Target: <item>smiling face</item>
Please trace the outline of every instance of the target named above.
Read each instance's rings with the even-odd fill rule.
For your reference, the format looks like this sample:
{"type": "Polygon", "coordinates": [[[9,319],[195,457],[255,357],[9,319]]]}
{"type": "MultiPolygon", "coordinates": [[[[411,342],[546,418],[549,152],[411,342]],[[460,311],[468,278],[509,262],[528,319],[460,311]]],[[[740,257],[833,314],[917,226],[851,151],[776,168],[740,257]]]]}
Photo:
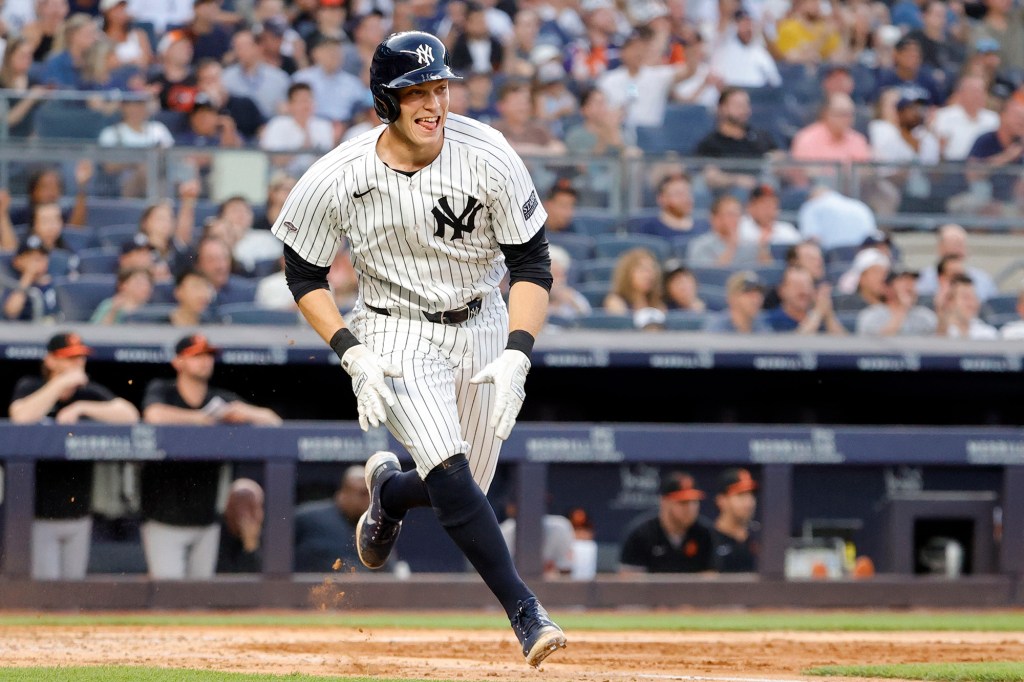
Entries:
{"type": "Polygon", "coordinates": [[[397,120],[391,124],[389,129],[407,146],[413,149],[422,150],[440,147],[443,142],[443,131],[449,108],[448,80],[438,80],[410,86],[398,90],[396,94],[400,107],[400,114],[397,120]]]}

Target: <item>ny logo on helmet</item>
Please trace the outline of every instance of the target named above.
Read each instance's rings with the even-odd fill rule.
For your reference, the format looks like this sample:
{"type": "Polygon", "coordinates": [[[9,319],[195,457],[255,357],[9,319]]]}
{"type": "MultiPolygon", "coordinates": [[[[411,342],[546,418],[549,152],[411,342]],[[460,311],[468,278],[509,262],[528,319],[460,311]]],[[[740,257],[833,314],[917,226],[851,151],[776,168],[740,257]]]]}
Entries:
{"type": "Polygon", "coordinates": [[[418,60],[418,64],[425,65],[429,65],[434,62],[434,58],[431,45],[421,44],[415,51],[418,60]]]}

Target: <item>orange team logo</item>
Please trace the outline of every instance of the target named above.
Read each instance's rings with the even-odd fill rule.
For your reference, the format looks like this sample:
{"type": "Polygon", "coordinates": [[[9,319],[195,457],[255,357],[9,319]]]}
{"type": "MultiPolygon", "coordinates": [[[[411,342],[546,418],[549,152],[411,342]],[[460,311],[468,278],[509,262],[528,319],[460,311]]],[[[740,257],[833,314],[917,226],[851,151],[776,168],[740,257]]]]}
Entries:
{"type": "Polygon", "coordinates": [[[690,540],[685,544],[684,549],[684,553],[686,556],[691,558],[697,555],[698,551],[698,543],[694,540],[690,540]]]}

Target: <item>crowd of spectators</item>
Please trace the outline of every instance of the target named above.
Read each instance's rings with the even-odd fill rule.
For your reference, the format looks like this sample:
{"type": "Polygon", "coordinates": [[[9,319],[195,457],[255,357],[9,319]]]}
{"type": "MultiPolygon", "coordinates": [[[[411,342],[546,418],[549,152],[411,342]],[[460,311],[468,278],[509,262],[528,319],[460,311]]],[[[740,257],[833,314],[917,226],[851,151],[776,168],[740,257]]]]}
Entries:
{"type": "MultiPolygon", "coordinates": [[[[96,113],[109,119],[93,141],[104,149],[186,149],[167,174],[174,201],[150,205],[134,228],[89,219],[87,193],[100,184],[122,197],[142,197],[154,182],[151,166],[132,158],[34,169],[23,163],[26,204],[12,202],[10,188],[0,188],[4,319],[199,324],[239,318],[238,305],[294,313],[280,273],[280,246],[266,231],[294,179],[323,151],[377,124],[368,85],[368,62],[377,43],[390,31],[420,28],[443,38],[464,81],[452,81],[451,110],[493,124],[528,160],[547,201],[551,242],[565,248],[556,323],[634,316],[645,329],[719,327],[764,330],[761,320],[736,318],[729,300],[760,278],[767,321],[775,331],[858,332],[857,310],[880,305],[898,309],[881,263],[861,274],[855,249],[877,239],[886,217],[910,211],[1014,218],[1022,206],[1024,141],[1024,9],[1009,0],[970,2],[906,1],[602,0],[469,2],[462,0],[169,1],[111,0],[8,2],[0,9],[1,81],[7,103],[3,125],[12,139],[47,136],[41,121],[47,108],[96,113]],[[606,164],[558,163],[568,153],[643,165],[641,208],[607,232],[648,238],[608,254],[585,240],[597,237],[572,216],[576,200],[606,206],[622,181],[606,164]],[[271,153],[267,206],[253,206],[243,197],[228,198],[209,216],[214,150],[257,148],[271,153]],[[828,267],[803,286],[784,250],[811,239],[820,247],[828,267]],[[855,195],[842,193],[836,169],[867,162],[885,164],[861,170],[855,195]],[[87,275],[102,279],[88,295],[66,283],[87,275]],[[665,149],[704,159],[696,164],[654,156],[665,149]],[[79,93],[81,100],[48,101],[62,91],[79,93]],[[967,162],[962,168],[939,170],[944,161],[967,162]],[[740,270],[746,275],[727,288],[728,276],[740,270]],[[762,164],[784,164],[766,176],[762,164]],[[646,248],[642,258],[626,247],[646,248]]],[[[989,326],[1002,326],[1013,317],[1005,305],[993,314],[985,304],[1005,296],[973,262],[966,268],[989,326]]],[[[958,328],[927,271],[920,275],[915,306],[932,310],[938,334],[958,328]]],[[[342,251],[332,274],[340,306],[353,300],[350,264],[342,251]]],[[[905,271],[898,252],[886,254],[889,274],[905,271]]]]}

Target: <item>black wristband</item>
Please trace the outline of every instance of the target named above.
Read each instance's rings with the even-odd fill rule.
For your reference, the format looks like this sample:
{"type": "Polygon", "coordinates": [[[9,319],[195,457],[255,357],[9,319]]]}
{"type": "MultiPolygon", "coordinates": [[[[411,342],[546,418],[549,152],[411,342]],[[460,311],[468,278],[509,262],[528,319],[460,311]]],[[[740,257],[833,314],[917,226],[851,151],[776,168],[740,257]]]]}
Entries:
{"type": "Polygon", "coordinates": [[[535,341],[534,336],[525,330],[517,329],[509,333],[506,349],[517,350],[521,351],[530,359],[535,341]]]}
{"type": "Polygon", "coordinates": [[[342,327],[331,337],[330,345],[340,360],[348,350],[354,346],[360,343],[351,331],[347,327],[342,327]]]}

